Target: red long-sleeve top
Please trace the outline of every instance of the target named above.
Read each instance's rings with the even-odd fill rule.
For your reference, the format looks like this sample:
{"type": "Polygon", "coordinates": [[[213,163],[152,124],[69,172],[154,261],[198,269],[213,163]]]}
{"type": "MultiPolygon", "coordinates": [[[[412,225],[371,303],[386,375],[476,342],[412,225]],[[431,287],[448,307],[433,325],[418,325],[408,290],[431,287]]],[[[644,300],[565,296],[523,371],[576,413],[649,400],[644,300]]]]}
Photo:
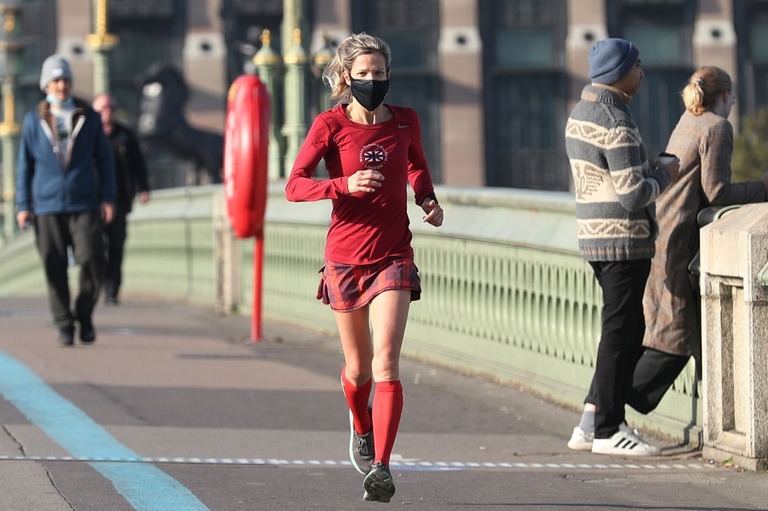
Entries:
{"type": "Polygon", "coordinates": [[[333,205],[324,258],[331,262],[360,265],[375,263],[391,257],[413,257],[407,210],[407,183],[413,188],[417,205],[435,193],[421,142],[420,122],[414,109],[386,105],[393,115],[387,122],[371,125],[359,124],[348,119],[343,105],[338,105],[316,117],[296,159],[286,186],[286,199],[295,202],[331,199],[333,205]],[[347,177],[362,169],[378,170],[386,177],[374,193],[348,193],[347,177]],[[313,175],[321,158],[325,159],[329,179],[314,179],[313,175]]]}

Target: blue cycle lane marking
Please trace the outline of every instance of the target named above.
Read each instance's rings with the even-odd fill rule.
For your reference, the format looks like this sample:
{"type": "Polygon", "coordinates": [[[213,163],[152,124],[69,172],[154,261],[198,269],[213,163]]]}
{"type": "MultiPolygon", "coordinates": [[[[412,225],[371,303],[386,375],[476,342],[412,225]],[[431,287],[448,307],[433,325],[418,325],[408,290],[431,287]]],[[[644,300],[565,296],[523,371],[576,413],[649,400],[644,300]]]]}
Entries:
{"type": "MultiPolygon", "coordinates": [[[[106,430],[73,404],[57,393],[27,367],[0,350],[0,393],[34,424],[43,430],[46,435],[76,458],[87,459],[112,460],[140,459],[138,455],[112,437],[106,430]]],[[[99,463],[91,462],[91,466],[112,482],[115,488],[137,511],[166,511],[171,510],[200,511],[208,509],[192,492],[176,480],[150,464],[121,462],[99,463]]]]}

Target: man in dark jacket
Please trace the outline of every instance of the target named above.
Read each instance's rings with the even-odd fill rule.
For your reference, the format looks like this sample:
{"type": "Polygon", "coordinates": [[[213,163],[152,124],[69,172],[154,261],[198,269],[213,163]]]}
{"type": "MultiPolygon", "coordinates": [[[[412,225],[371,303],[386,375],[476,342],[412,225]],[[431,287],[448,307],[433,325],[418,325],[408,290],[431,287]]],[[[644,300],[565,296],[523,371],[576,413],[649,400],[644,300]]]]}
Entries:
{"type": "Polygon", "coordinates": [[[80,324],[79,338],[85,344],[92,344],[96,338],[92,315],[99,296],[106,261],[103,239],[103,225],[112,221],[115,198],[115,174],[112,154],[102,128],[99,115],[84,102],[72,97],[72,73],[68,61],[59,55],[52,55],[43,62],[39,86],[47,96],[23,119],[17,169],[17,221],[21,229],[34,225],[37,247],[43,262],[48,287],[49,303],[54,322],[59,330],[58,340],[63,345],[70,346],[74,344],[75,322],[80,324]],[[72,312],[68,276],[68,252],[70,247],[75,260],[80,266],[79,292],[72,312]]]}
{"type": "Polygon", "coordinates": [[[117,193],[114,219],[106,228],[108,248],[108,260],[104,284],[105,304],[118,305],[118,295],[122,280],[121,270],[125,243],[127,236],[127,215],[131,212],[133,201],[138,192],[140,200],[144,205],[149,199],[149,187],[146,165],[137,140],[129,128],[118,122],[114,117],[116,102],[111,95],[103,93],[96,96],[92,104],[94,110],[100,114],[105,134],[107,135],[115,160],[117,193]]]}

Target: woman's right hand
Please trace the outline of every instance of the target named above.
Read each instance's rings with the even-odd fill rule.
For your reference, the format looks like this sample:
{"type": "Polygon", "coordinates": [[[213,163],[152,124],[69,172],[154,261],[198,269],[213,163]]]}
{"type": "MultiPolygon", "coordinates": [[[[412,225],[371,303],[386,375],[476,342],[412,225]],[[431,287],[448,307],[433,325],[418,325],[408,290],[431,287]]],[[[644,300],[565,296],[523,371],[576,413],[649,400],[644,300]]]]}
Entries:
{"type": "Polygon", "coordinates": [[[370,193],[374,192],[381,187],[384,176],[379,171],[367,170],[360,170],[349,176],[347,180],[347,184],[349,193],[352,194],[360,192],[366,193],[370,193]]]}

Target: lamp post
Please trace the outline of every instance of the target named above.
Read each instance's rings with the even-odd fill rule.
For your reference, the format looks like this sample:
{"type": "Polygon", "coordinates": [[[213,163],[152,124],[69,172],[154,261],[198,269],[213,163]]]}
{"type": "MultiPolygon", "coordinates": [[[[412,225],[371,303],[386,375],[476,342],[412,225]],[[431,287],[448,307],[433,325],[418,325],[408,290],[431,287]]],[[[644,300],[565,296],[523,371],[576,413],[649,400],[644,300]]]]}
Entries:
{"type": "Polygon", "coordinates": [[[334,47],[331,44],[331,37],[324,33],[323,35],[324,45],[321,49],[317,51],[313,57],[313,65],[317,74],[318,92],[317,100],[319,113],[325,111],[331,108],[331,92],[325,86],[323,82],[323,73],[325,69],[335,55],[334,47]]]}
{"type": "Polygon", "coordinates": [[[302,38],[301,45],[303,46],[307,43],[305,35],[309,32],[310,28],[307,24],[305,13],[306,9],[306,0],[283,0],[283,18],[281,24],[281,49],[284,56],[295,42],[294,39],[296,28],[301,29],[302,38]]]}
{"type": "Polygon", "coordinates": [[[293,32],[293,44],[284,54],[283,60],[286,68],[284,90],[285,90],[284,103],[285,120],[282,132],[286,139],[286,152],[285,157],[286,167],[290,168],[298,153],[306,134],[307,98],[307,84],[309,72],[308,58],[301,44],[301,29],[295,28],[293,32]]]}
{"type": "Polygon", "coordinates": [[[283,177],[282,156],[282,137],[279,130],[280,122],[278,104],[280,76],[282,64],[282,58],[271,48],[271,32],[266,28],[262,33],[261,38],[262,46],[254,56],[252,62],[254,67],[272,99],[270,102],[271,116],[270,115],[268,176],[270,180],[277,180],[283,177]]]}
{"type": "Polygon", "coordinates": [[[2,90],[3,120],[0,124],[0,139],[2,143],[2,187],[3,237],[7,243],[14,235],[16,230],[15,213],[15,174],[18,140],[20,128],[15,119],[15,100],[16,78],[21,72],[21,0],[0,2],[0,15],[2,19],[2,28],[0,32],[0,75],[2,79],[2,90]]]}
{"type": "MultiPolygon", "coordinates": [[[[316,93],[316,97],[318,113],[321,113],[330,109],[332,105],[331,92],[325,85],[323,78],[323,73],[327,66],[335,55],[335,51],[331,44],[331,39],[325,32],[323,35],[324,44],[322,48],[316,52],[312,58],[312,64],[315,76],[313,89],[316,93]]],[[[316,174],[319,177],[328,177],[327,169],[325,163],[325,158],[318,163],[316,174]]]]}
{"type": "Polygon", "coordinates": [[[108,23],[107,0],[93,0],[93,11],[95,32],[86,36],[85,41],[94,53],[93,63],[94,94],[110,92],[110,85],[108,59],[108,52],[118,44],[119,38],[113,34],[108,33],[108,23]]]}

